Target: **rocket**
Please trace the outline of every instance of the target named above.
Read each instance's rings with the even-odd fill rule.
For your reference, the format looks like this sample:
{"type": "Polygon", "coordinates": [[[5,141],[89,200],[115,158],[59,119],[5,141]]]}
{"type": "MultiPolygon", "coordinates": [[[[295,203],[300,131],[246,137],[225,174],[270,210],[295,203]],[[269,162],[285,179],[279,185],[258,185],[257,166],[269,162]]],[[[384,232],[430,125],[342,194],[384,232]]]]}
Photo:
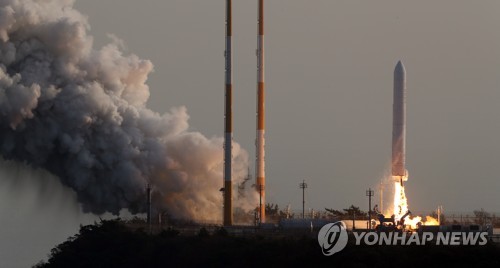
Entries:
{"type": "Polygon", "coordinates": [[[403,187],[403,181],[406,181],[408,176],[405,164],[405,158],[406,154],[405,150],[406,130],[406,71],[403,64],[400,60],[396,66],[394,72],[393,113],[392,151],[392,176],[395,181],[400,183],[403,187]]]}
{"type": "Polygon", "coordinates": [[[258,80],[257,93],[257,116],[256,161],[256,186],[260,196],[260,201],[259,214],[261,223],[265,223],[265,147],[265,94],[264,59],[264,0],[258,0],[258,33],[257,56],[257,76],[258,80]]]}
{"type": "Polygon", "coordinates": [[[232,203],[232,142],[233,138],[232,129],[232,0],[226,0],[226,22],[225,51],[224,55],[225,57],[225,118],[224,129],[225,133],[224,138],[224,186],[222,190],[224,194],[224,199],[223,222],[224,226],[231,226],[233,222],[232,203]]]}

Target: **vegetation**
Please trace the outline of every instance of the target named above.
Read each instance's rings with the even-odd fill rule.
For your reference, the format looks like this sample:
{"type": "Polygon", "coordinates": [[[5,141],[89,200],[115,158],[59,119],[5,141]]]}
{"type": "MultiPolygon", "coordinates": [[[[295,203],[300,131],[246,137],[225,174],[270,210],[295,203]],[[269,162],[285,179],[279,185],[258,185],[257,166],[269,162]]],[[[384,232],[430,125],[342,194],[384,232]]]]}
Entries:
{"type": "Polygon", "coordinates": [[[464,267],[500,267],[500,250],[496,245],[478,246],[456,246],[452,247],[436,246],[354,246],[351,239],[347,247],[341,252],[329,257],[324,257],[315,237],[301,235],[277,238],[270,236],[232,237],[223,227],[211,232],[202,227],[196,235],[184,236],[174,229],[168,229],[156,235],[149,235],[140,230],[133,231],[123,222],[119,220],[112,221],[102,221],[93,225],[82,226],[79,233],[53,249],[47,262],[41,262],[35,267],[257,267],[271,266],[338,267],[464,267]]]}
{"type": "Polygon", "coordinates": [[[277,204],[267,203],[265,207],[266,215],[266,217],[269,221],[274,222],[272,221],[277,222],[281,219],[285,219],[292,218],[296,215],[287,210],[280,210],[277,204]]]}
{"type": "MultiPolygon", "coordinates": [[[[325,210],[328,214],[329,216],[343,220],[351,219],[354,217],[359,220],[364,220],[368,219],[368,213],[353,205],[351,205],[351,206],[341,211],[338,210],[325,208],[325,210]]],[[[376,217],[376,213],[372,211],[372,218],[376,217]]]]}

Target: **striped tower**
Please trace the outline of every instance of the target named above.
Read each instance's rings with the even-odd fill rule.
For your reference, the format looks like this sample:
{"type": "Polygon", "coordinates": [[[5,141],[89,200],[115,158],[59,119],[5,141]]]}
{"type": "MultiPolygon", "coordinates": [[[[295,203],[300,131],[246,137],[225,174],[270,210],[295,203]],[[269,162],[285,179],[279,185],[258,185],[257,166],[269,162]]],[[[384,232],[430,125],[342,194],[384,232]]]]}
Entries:
{"type": "Polygon", "coordinates": [[[263,224],[265,221],[265,150],[265,88],[264,65],[264,0],[259,0],[258,5],[258,37],[257,60],[258,77],[257,98],[257,128],[256,151],[256,183],[257,189],[260,195],[259,207],[260,211],[261,221],[263,224]]]}
{"type": "Polygon", "coordinates": [[[232,0],[226,0],[226,21],[225,54],[225,129],[224,152],[224,203],[223,222],[224,226],[230,226],[233,224],[232,201],[232,122],[232,0]]]}

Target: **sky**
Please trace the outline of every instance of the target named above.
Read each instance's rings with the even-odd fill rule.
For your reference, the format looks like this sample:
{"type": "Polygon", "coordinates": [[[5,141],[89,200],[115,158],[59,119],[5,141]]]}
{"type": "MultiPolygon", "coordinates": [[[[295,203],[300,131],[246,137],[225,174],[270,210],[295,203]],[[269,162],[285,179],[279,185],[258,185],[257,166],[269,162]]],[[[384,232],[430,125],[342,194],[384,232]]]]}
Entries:
{"type": "MultiPolygon", "coordinates": [[[[500,97],[500,31],[496,30],[500,22],[498,1],[363,1],[325,1],[274,0],[265,2],[266,28],[266,173],[268,202],[300,209],[302,199],[298,185],[304,178],[308,184],[306,206],[318,209],[326,207],[345,208],[351,204],[366,206],[365,190],[370,187],[375,188],[389,169],[391,142],[393,69],[398,60],[402,60],[407,70],[407,163],[410,177],[406,187],[411,208],[417,211],[433,210],[440,204],[448,211],[469,211],[480,208],[499,212],[500,195],[496,193],[500,186],[498,163],[500,124],[497,114],[500,97]]],[[[88,16],[97,45],[108,42],[107,34],[113,34],[124,41],[128,52],[153,61],[155,69],[148,82],[151,88],[150,109],[166,113],[171,107],[183,105],[189,110],[191,128],[210,136],[223,136],[224,57],[224,1],[181,0],[167,1],[114,1],[76,1],[76,7],[88,16]]],[[[255,137],[257,1],[234,0],[234,137],[253,157],[255,137]]]]}
{"type": "MultiPolygon", "coordinates": [[[[391,152],[392,98],[392,73],[397,60],[402,60],[407,70],[407,166],[410,176],[406,186],[410,209],[414,211],[430,211],[442,204],[445,212],[464,212],[482,208],[488,211],[500,211],[499,179],[500,127],[498,102],[500,98],[500,15],[500,2],[455,0],[437,1],[381,1],[274,0],[266,2],[266,159],[267,201],[299,210],[303,201],[299,184],[304,178],[309,186],[306,191],[306,208],[322,209],[329,208],[341,209],[353,204],[367,210],[366,189],[375,188],[378,203],[378,183],[388,175],[391,152]]],[[[123,40],[127,52],[152,61],[156,68],[148,81],[152,94],[147,106],[162,114],[173,107],[187,106],[191,128],[210,137],[223,135],[224,91],[224,1],[188,0],[152,1],[77,0],[75,7],[88,16],[97,47],[109,43],[109,33],[123,40]]],[[[3,250],[5,257],[21,248],[32,250],[22,266],[35,263],[46,256],[52,247],[77,231],[79,223],[90,223],[98,217],[79,213],[74,195],[47,174],[15,167],[23,177],[43,176],[55,194],[44,194],[40,187],[14,187],[12,181],[3,181],[1,212],[10,219],[3,219],[4,226],[16,226],[21,221],[27,224],[13,229],[30,231],[21,236],[14,232],[0,234],[2,240],[19,241],[19,246],[3,250]],[[53,200],[40,207],[38,199],[48,200],[53,200]],[[46,230],[43,235],[32,226],[46,230]],[[50,221],[58,217],[58,225],[50,221]]],[[[235,141],[241,144],[252,157],[255,153],[257,1],[234,0],[234,87],[233,100],[235,141]]],[[[11,268],[22,262],[11,257],[11,268]]]]}

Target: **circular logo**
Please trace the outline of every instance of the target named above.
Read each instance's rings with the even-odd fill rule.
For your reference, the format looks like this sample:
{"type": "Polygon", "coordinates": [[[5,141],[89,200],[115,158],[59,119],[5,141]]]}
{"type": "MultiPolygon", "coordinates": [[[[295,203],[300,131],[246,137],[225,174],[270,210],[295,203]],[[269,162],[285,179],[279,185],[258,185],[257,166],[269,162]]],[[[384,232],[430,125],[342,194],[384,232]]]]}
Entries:
{"type": "Polygon", "coordinates": [[[348,237],[345,223],[341,221],[337,221],[339,222],[331,223],[327,224],[322,227],[318,234],[318,242],[322,249],[323,254],[326,256],[330,256],[344,249],[348,241],[348,237]]]}

